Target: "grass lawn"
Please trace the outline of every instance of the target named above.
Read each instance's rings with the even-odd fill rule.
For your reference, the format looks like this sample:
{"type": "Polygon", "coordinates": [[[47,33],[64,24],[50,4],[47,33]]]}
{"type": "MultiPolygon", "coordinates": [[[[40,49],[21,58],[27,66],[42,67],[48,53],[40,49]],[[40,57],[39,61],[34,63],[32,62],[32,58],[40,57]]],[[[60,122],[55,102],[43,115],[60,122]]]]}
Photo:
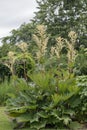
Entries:
{"type": "MultiPolygon", "coordinates": [[[[6,114],[5,111],[5,107],[0,107],[0,130],[13,130],[13,126],[14,126],[12,122],[6,114]]],[[[29,128],[24,128],[26,129],[21,129],[24,130],[29,130],[29,128]]]]}
{"type": "Polygon", "coordinates": [[[4,110],[5,112],[5,107],[0,107],[0,130],[13,130],[13,125],[11,121],[5,113],[4,110]]]}

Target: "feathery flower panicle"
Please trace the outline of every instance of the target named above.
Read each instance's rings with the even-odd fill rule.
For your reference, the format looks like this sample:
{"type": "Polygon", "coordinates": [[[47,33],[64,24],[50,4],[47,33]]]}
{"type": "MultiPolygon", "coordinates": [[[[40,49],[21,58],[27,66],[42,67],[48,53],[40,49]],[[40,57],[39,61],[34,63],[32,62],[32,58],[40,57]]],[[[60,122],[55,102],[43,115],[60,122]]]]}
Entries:
{"type": "Polygon", "coordinates": [[[9,62],[10,64],[14,64],[15,60],[15,53],[11,51],[9,53],[8,51],[9,62]]]}
{"type": "Polygon", "coordinates": [[[28,47],[27,43],[23,42],[21,44],[20,42],[17,46],[24,52],[26,51],[28,47]]]}
{"type": "Polygon", "coordinates": [[[77,36],[76,32],[72,31],[70,31],[68,35],[71,39],[73,36],[76,40],[77,36]]]}
{"type": "Polygon", "coordinates": [[[69,62],[74,62],[76,57],[76,50],[75,50],[73,45],[72,44],[68,44],[68,50],[67,54],[68,62],[71,63],[69,62]]]}
{"type": "Polygon", "coordinates": [[[15,53],[13,51],[9,51],[8,54],[8,59],[9,57],[8,62],[7,60],[4,64],[11,70],[12,74],[14,73],[13,67],[16,57],[15,58],[15,53]]]}
{"type": "Polygon", "coordinates": [[[57,36],[56,41],[61,44],[62,42],[63,44],[64,40],[62,37],[58,37],[57,36]]]}
{"type": "Polygon", "coordinates": [[[64,46],[64,39],[60,37],[58,37],[57,39],[56,37],[57,45],[56,47],[61,51],[64,46]]]}
{"type": "Polygon", "coordinates": [[[64,39],[60,37],[59,37],[57,38],[56,39],[57,43],[56,46],[51,48],[51,56],[55,54],[56,54],[56,55],[59,60],[61,53],[61,51],[64,46],[64,39]]]}
{"type": "Polygon", "coordinates": [[[58,48],[56,48],[55,51],[55,53],[58,59],[60,58],[60,52],[58,48]]]}
{"type": "Polygon", "coordinates": [[[74,47],[76,41],[77,35],[74,31],[70,31],[72,32],[69,32],[68,36],[70,37],[70,41],[69,41],[66,39],[64,39],[65,42],[68,50],[67,54],[68,62],[71,63],[69,62],[74,62],[76,57],[76,51],[74,47]]]}
{"type": "Polygon", "coordinates": [[[39,62],[41,58],[44,57],[47,51],[47,49],[48,39],[49,39],[46,34],[46,29],[44,25],[38,25],[37,28],[37,36],[35,33],[33,36],[34,41],[35,41],[38,48],[38,52],[37,50],[36,55],[39,62]]]}
{"type": "Polygon", "coordinates": [[[67,55],[68,59],[68,63],[71,63],[75,61],[76,55],[76,51],[73,49],[70,50],[69,49],[67,55]]]}
{"type": "Polygon", "coordinates": [[[72,31],[70,31],[68,35],[70,38],[72,43],[74,44],[77,38],[77,36],[76,32],[72,31]]]}
{"type": "Polygon", "coordinates": [[[45,34],[46,32],[46,27],[43,25],[37,25],[37,27],[36,27],[38,32],[41,36],[45,34]]]}
{"type": "Polygon", "coordinates": [[[50,54],[51,57],[54,56],[55,52],[55,47],[51,47],[50,54]]]}
{"type": "Polygon", "coordinates": [[[15,53],[11,51],[9,53],[8,51],[8,56],[9,58],[13,58],[15,53]]]}
{"type": "Polygon", "coordinates": [[[39,49],[42,47],[41,41],[42,40],[38,38],[38,35],[37,37],[34,33],[33,35],[33,39],[36,43],[39,49]]]}
{"type": "Polygon", "coordinates": [[[42,55],[40,51],[38,51],[37,53],[36,51],[37,60],[40,60],[42,55]]]}

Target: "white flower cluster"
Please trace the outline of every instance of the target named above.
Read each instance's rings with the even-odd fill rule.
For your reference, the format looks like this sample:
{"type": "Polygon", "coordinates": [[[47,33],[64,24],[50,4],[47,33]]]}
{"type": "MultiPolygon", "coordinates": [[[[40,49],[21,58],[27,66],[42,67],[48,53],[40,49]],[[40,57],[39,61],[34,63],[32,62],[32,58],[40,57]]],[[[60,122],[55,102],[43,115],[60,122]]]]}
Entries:
{"type": "Polygon", "coordinates": [[[26,51],[28,47],[27,43],[23,42],[21,44],[20,42],[17,46],[24,52],[26,51]]]}

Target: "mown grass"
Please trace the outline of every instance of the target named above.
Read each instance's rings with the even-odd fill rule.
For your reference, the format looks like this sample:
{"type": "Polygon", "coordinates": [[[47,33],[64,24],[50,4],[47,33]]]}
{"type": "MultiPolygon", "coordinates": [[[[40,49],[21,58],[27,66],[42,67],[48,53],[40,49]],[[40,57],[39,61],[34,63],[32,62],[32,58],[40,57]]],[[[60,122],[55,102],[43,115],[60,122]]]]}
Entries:
{"type": "MultiPolygon", "coordinates": [[[[5,112],[5,107],[0,107],[0,130],[13,130],[14,125],[10,119],[5,112]]],[[[17,129],[20,130],[29,130],[29,128],[24,128],[26,129],[17,129]]]]}
{"type": "Polygon", "coordinates": [[[0,130],[13,130],[13,124],[6,114],[5,111],[5,107],[0,107],[0,130]]]}

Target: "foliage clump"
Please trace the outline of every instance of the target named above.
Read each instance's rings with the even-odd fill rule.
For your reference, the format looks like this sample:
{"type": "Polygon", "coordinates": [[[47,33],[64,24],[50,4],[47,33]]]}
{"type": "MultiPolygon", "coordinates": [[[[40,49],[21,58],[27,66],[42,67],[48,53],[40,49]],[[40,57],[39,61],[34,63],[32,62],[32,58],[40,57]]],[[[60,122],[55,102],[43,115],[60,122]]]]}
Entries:
{"type": "MultiPolygon", "coordinates": [[[[76,124],[78,128],[82,128],[81,122],[86,122],[87,105],[86,100],[86,76],[78,77],[75,72],[76,66],[76,60],[78,56],[78,52],[76,51],[75,46],[77,35],[75,32],[71,31],[68,36],[69,36],[69,40],[61,37],[57,37],[56,40],[57,42],[55,46],[52,46],[50,52],[47,45],[49,44],[48,43],[49,36],[47,36],[46,29],[44,25],[38,25],[36,29],[36,32],[33,36],[34,41],[36,44],[36,48],[35,57],[33,57],[33,55],[28,52],[27,44],[23,43],[17,46],[21,49],[21,50],[18,55],[16,52],[16,57],[15,62],[13,67],[15,71],[18,64],[20,67],[20,63],[23,63],[23,66],[21,66],[23,70],[24,77],[15,78],[13,85],[14,87],[15,93],[10,92],[7,90],[8,93],[6,97],[7,112],[10,117],[14,118],[15,122],[15,128],[19,129],[24,127],[28,127],[30,129],[38,129],[36,130],[45,129],[50,129],[48,128],[57,129],[61,129],[65,128],[70,129],[74,129],[74,124],[76,124]],[[66,52],[62,52],[65,47],[66,52]],[[53,63],[54,61],[54,66],[53,67],[53,63]],[[29,60],[29,64],[28,66],[28,62],[29,60]],[[28,78],[29,80],[25,79],[28,78]],[[82,116],[83,118],[80,117],[82,116]]],[[[18,72],[14,74],[17,76],[18,72]]]]}

